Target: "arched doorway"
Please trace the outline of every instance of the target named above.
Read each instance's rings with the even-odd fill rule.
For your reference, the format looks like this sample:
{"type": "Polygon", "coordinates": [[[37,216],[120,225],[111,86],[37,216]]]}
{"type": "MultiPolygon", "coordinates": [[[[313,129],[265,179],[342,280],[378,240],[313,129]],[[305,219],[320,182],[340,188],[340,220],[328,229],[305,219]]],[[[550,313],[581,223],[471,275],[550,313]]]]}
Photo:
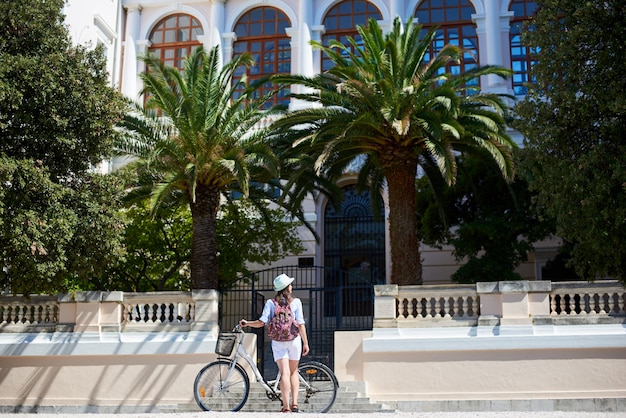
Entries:
{"type": "MultiPolygon", "coordinates": [[[[385,284],[385,223],[382,216],[374,217],[370,195],[369,191],[357,191],[355,184],[343,188],[344,200],[336,206],[331,203],[327,204],[324,215],[324,267],[347,272],[339,278],[326,277],[325,287],[340,287],[344,289],[341,302],[341,312],[343,316],[366,316],[373,315],[373,298],[372,285],[385,284]],[[338,284],[337,280],[344,281],[338,284]]],[[[327,306],[329,312],[336,310],[336,306],[327,306]]],[[[381,207],[380,214],[384,212],[381,207]]]]}

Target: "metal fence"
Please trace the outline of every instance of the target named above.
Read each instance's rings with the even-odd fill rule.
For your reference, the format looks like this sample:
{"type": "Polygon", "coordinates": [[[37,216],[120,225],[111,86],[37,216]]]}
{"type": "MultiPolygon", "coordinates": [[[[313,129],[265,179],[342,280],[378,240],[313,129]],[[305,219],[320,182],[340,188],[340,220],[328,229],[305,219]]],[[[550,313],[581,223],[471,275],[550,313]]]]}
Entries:
{"type": "MultiPolygon", "coordinates": [[[[233,328],[241,318],[252,319],[259,318],[266,300],[274,297],[273,278],[283,273],[295,278],[293,286],[295,296],[302,300],[307,330],[311,352],[309,358],[325,363],[332,368],[334,364],[334,332],[338,330],[372,330],[374,298],[373,284],[356,282],[350,279],[345,271],[315,266],[310,267],[288,266],[259,271],[242,278],[231,289],[221,292],[220,307],[220,327],[224,330],[233,328]]],[[[250,331],[257,333],[258,343],[259,367],[267,377],[277,372],[272,356],[270,342],[264,329],[254,329],[250,331]]]]}

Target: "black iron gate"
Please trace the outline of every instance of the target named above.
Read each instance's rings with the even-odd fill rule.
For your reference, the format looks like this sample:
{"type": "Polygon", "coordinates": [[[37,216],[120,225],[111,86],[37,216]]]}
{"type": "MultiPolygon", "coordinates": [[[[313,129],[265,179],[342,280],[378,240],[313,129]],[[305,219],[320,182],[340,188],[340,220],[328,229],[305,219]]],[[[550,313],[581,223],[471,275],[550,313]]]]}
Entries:
{"type": "MultiPolygon", "coordinates": [[[[266,300],[274,297],[273,278],[283,273],[295,278],[293,286],[295,296],[302,300],[311,353],[308,358],[334,367],[334,332],[338,330],[371,330],[373,321],[373,284],[348,278],[347,272],[341,270],[318,267],[287,266],[259,271],[241,279],[230,289],[221,293],[220,300],[220,329],[231,330],[241,318],[252,319],[259,319],[266,300]]],[[[270,345],[264,329],[249,329],[257,334],[258,367],[267,377],[277,372],[276,366],[273,360],[270,345]]]]}

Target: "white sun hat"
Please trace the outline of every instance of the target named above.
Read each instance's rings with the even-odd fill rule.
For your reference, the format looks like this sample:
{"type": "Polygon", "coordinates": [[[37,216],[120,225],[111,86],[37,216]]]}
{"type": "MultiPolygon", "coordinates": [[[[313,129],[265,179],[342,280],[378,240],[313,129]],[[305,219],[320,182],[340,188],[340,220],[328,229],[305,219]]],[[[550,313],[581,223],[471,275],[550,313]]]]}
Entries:
{"type": "Polygon", "coordinates": [[[291,277],[290,277],[283,273],[275,278],[273,283],[275,292],[276,291],[280,291],[288,287],[295,279],[291,277]]]}

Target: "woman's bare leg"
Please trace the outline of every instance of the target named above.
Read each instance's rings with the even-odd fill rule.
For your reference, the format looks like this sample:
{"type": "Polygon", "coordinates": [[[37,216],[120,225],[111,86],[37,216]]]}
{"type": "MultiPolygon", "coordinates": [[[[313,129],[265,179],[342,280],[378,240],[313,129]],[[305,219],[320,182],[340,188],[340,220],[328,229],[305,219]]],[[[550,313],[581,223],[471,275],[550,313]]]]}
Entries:
{"type": "Polygon", "coordinates": [[[298,405],[299,380],[298,370],[299,360],[289,360],[290,380],[291,391],[292,405],[298,405]]]}
{"type": "Polygon", "coordinates": [[[291,390],[291,374],[290,365],[291,361],[287,358],[283,358],[276,361],[281,375],[280,382],[281,396],[283,408],[290,408],[289,398],[291,390]]]}

